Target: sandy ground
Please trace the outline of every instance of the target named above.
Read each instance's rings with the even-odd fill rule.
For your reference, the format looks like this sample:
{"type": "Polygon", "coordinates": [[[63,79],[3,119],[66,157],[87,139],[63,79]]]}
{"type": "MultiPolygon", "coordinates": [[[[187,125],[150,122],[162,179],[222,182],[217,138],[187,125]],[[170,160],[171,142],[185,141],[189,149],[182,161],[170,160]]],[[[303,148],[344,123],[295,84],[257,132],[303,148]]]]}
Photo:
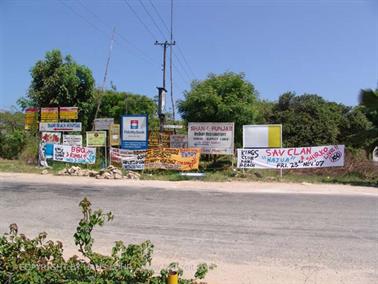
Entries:
{"type": "Polygon", "coordinates": [[[127,238],[129,242],[139,242],[148,238],[156,245],[153,267],[159,270],[174,260],[181,263],[188,276],[192,275],[198,262],[217,263],[217,269],[209,273],[207,280],[212,284],[255,284],[350,283],[366,284],[377,283],[378,243],[378,189],[374,188],[342,185],[242,182],[212,182],[190,181],[171,182],[161,181],[99,180],[85,177],[62,177],[47,175],[8,173],[0,173],[0,232],[5,231],[9,220],[15,220],[26,234],[34,235],[41,231],[47,231],[52,239],[64,240],[65,254],[69,256],[76,253],[71,239],[78,217],[77,200],[87,195],[97,206],[114,211],[116,220],[95,232],[96,248],[99,252],[109,253],[114,240],[127,238]]]}

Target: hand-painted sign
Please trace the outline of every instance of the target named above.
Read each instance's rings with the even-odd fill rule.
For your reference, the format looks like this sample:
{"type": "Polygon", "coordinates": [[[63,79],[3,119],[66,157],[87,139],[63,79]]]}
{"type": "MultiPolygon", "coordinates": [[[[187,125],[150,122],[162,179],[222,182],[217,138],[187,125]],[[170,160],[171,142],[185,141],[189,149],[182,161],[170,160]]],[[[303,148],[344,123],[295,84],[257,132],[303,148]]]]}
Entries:
{"type": "Polygon", "coordinates": [[[128,115],[122,117],[121,124],[121,148],[125,149],[134,150],[140,150],[147,149],[148,145],[148,119],[147,115],[128,115]]]}
{"type": "Polygon", "coordinates": [[[271,125],[243,125],[243,148],[269,148],[282,147],[282,125],[278,124],[273,124],[271,125]]]}
{"type": "Polygon", "coordinates": [[[155,148],[159,147],[168,148],[170,147],[170,138],[171,132],[167,131],[165,131],[161,133],[158,131],[149,131],[148,143],[148,147],[151,148],[155,148]],[[160,139],[160,144],[159,142],[160,139]]]}
{"type": "Polygon", "coordinates": [[[45,123],[41,122],[40,124],[39,122],[39,131],[63,131],[61,132],[67,131],[65,132],[72,131],[81,131],[82,127],[82,126],[81,122],[71,122],[51,123],[45,123]]]}
{"type": "Polygon", "coordinates": [[[41,141],[45,143],[60,144],[61,136],[61,132],[42,132],[41,137],[41,141]]]}
{"type": "Polygon", "coordinates": [[[107,136],[106,135],[106,131],[89,131],[87,132],[86,133],[86,143],[87,147],[106,147],[106,140],[107,136]]]}
{"type": "Polygon", "coordinates": [[[274,168],[285,169],[308,168],[314,168],[335,167],[344,166],[344,145],[330,145],[328,146],[307,147],[291,148],[266,148],[260,149],[256,148],[252,149],[238,149],[237,166],[239,168],[274,168]]]}
{"type": "Polygon", "coordinates": [[[95,128],[96,131],[101,130],[109,130],[110,126],[115,123],[113,118],[98,118],[94,120],[94,124],[95,128]]]}
{"type": "Polygon", "coordinates": [[[183,148],[179,149],[175,148],[157,148],[153,149],[148,149],[147,154],[145,161],[145,169],[157,169],[178,170],[183,171],[194,170],[198,169],[199,165],[200,153],[200,148],[183,148]]]}
{"type": "Polygon", "coordinates": [[[187,148],[188,146],[188,136],[186,135],[173,134],[171,135],[170,136],[170,148],[187,148]]]}
{"type": "Polygon", "coordinates": [[[74,146],[82,146],[82,135],[63,135],[63,145],[74,146]]]}
{"type": "Polygon", "coordinates": [[[37,123],[38,119],[38,115],[39,109],[37,108],[27,108],[25,111],[25,129],[30,129],[33,125],[37,123]]]}
{"type": "Polygon", "coordinates": [[[58,107],[48,107],[44,108],[41,108],[41,122],[57,122],[58,120],[59,115],[59,111],[58,107]]]}
{"type": "Polygon", "coordinates": [[[96,148],[89,148],[85,147],[73,146],[59,145],[55,144],[54,147],[53,156],[53,160],[58,161],[60,161],[70,163],[71,163],[94,164],[96,159],[96,148]]]}
{"type": "Polygon", "coordinates": [[[234,147],[234,123],[218,122],[205,123],[199,122],[190,122],[188,125],[188,147],[196,147],[201,148],[201,154],[218,154],[233,155],[234,147]]]}
{"type": "Polygon", "coordinates": [[[61,107],[59,108],[60,120],[73,120],[78,119],[78,107],[61,107]]]}
{"type": "Polygon", "coordinates": [[[109,145],[114,146],[119,146],[120,142],[120,125],[118,124],[112,124],[109,129],[109,145]]]}
{"type": "Polygon", "coordinates": [[[110,155],[111,163],[112,165],[116,165],[123,168],[127,170],[142,170],[144,169],[144,165],[147,152],[144,150],[134,150],[134,151],[115,148],[111,148],[110,151],[110,155]]]}

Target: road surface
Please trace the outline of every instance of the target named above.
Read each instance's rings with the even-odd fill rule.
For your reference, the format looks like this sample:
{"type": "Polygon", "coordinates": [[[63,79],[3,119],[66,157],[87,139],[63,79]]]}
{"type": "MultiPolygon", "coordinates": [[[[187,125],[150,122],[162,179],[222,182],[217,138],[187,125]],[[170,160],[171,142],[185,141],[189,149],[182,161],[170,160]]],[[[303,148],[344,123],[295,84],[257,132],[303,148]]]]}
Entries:
{"type": "Polygon", "coordinates": [[[113,211],[115,220],[95,232],[95,247],[101,252],[109,252],[113,241],[138,242],[149,239],[156,245],[154,267],[159,268],[177,259],[187,271],[192,272],[196,263],[203,261],[217,264],[218,268],[209,274],[209,283],[273,283],[377,283],[378,243],[378,201],[377,188],[327,187],[327,191],[322,192],[322,185],[244,184],[244,190],[238,190],[238,184],[197,183],[181,183],[137,182],[123,181],[116,183],[101,181],[98,185],[96,179],[82,178],[60,178],[40,176],[16,176],[2,174],[0,180],[0,233],[6,232],[9,223],[17,223],[21,232],[33,236],[42,231],[48,232],[50,238],[64,240],[67,256],[75,253],[72,237],[81,214],[77,204],[86,195],[95,207],[113,211]]]}

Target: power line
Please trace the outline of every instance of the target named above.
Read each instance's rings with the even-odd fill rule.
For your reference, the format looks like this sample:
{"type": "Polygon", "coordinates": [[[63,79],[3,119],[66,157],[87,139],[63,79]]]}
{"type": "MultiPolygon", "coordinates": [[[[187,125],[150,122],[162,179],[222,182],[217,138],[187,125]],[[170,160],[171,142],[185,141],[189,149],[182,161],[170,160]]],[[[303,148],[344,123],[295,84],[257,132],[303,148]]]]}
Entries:
{"type": "Polygon", "coordinates": [[[142,7],[146,13],[152,21],[154,25],[160,33],[165,40],[167,39],[167,38],[160,28],[158,24],[156,22],[154,18],[150,13],[144,4],[142,0],[139,0],[140,3],[142,7]]]}

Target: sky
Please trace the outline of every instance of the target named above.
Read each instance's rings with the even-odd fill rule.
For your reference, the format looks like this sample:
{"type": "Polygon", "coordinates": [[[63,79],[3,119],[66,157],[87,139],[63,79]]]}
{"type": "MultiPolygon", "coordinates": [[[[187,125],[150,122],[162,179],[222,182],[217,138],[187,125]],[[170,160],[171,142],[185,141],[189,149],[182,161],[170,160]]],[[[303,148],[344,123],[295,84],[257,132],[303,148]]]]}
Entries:
{"type": "MultiPolygon", "coordinates": [[[[293,91],[299,94],[308,93],[320,95],[326,99],[352,106],[358,104],[358,93],[361,88],[376,88],[378,81],[378,0],[177,0],[173,0],[173,36],[175,41],[173,61],[174,95],[176,100],[183,98],[184,90],[190,90],[190,81],[206,79],[209,73],[220,74],[227,71],[242,72],[258,91],[261,99],[276,100],[284,92],[293,91]]],[[[162,85],[162,47],[154,45],[155,41],[169,40],[170,12],[170,0],[77,0],[73,1],[57,0],[0,0],[0,109],[8,109],[15,104],[18,98],[25,96],[31,81],[30,70],[37,61],[43,59],[46,52],[56,48],[61,50],[64,55],[71,54],[75,61],[91,68],[97,86],[102,86],[113,26],[116,31],[106,84],[106,88],[110,88],[111,81],[118,91],[127,91],[154,97],[157,92],[156,87],[162,85]]]]}

